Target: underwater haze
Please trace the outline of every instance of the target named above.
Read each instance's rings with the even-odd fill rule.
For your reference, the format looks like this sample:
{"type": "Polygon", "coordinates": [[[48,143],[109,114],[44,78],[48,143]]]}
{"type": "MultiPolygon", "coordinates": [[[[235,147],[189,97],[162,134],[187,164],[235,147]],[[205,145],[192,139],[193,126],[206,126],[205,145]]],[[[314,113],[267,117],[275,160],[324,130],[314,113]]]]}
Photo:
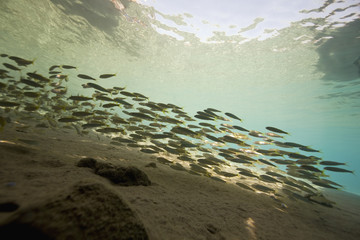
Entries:
{"type": "MultiPolygon", "coordinates": [[[[286,141],[299,143],[322,151],[317,156],[326,161],[346,162],[345,168],[355,173],[326,172],[332,180],[344,186],[343,191],[360,194],[360,17],[360,5],[357,0],[333,1],[286,1],[282,0],[264,1],[219,1],[159,0],[155,1],[101,0],[0,0],[0,53],[36,60],[33,67],[39,72],[46,73],[50,65],[65,64],[76,66],[79,73],[95,76],[105,73],[116,73],[116,77],[107,79],[101,82],[102,87],[126,86],[127,91],[142,93],[153,101],[175,104],[193,116],[199,110],[213,108],[232,113],[241,118],[243,128],[266,131],[265,126],[273,126],[290,133],[286,141]]],[[[84,79],[73,77],[68,83],[70,95],[76,95],[85,92],[81,85],[85,83],[84,79]]]]}

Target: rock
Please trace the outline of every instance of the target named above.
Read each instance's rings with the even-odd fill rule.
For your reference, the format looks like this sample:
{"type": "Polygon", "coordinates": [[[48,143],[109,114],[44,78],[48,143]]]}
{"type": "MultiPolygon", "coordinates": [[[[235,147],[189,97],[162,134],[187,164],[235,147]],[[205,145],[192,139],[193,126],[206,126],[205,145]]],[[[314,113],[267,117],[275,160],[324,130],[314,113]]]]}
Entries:
{"type": "Polygon", "coordinates": [[[152,162],[144,166],[147,167],[157,168],[157,167],[155,162],[152,162]]]}
{"type": "Polygon", "coordinates": [[[102,184],[94,183],[88,184],[78,184],[68,191],[53,199],[22,210],[16,213],[2,225],[0,227],[0,235],[2,239],[39,239],[43,240],[54,239],[85,239],[89,240],[96,239],[148,239],[148,236],[142,223],[136,215],[120,197],[106,188],[102,184]]]}
{"type": "Polygon", "coordinates": [[[19,207],[20,206],[16,203],[11,201],[7,202],[0,203],[0,212],[11,212],[16,211],[19,207]]]}
{"type": "Polygon", "coordinates": [[[87,167],[95,170],[95,174],[96,174],[106,178],[113,182],[115,184],[123,186],[136,186],[140,185],[147,186],[151,185],[151,182],[145,173],[135,167],[130,166],[128,167],[112,166],[114,165],[104,162],[98,161],[92,158],[83,158],[78,162],[77,167],[87,167]]]}
{"type": "Polygon", "coordinates": [[[97,161],[95,159],[91,158],[82,158],[77,164],[78,167],[86,167],[90,168],[95,169],[95,167],[97,163],[97,161]]]}
{"type": "Polygon", "coordinates": [[[215,234],[220,231],[219,230],[219,229],[213,225],[211,224],[206,224],[206,228],[210,233],[215,234]]]}

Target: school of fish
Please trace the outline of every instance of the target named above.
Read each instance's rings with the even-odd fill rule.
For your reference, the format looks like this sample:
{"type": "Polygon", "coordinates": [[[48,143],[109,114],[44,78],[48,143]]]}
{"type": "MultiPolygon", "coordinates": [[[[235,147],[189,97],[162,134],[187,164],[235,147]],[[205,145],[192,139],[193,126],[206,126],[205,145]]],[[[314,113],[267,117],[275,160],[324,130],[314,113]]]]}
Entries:
{"type": "Polygon", "coordinates": [[[303,199],[308,194],[314,194],[322,188],[341,189],[341,185],[330,180],[326,173],[330,171],[335,172],[354,173],[344,167],[345,163],[325,160],[316,156],[320,151],[305,145],[284,140],[288,132],[272,126],[265,127],[266,132],[247,129],[241,126],[242,119],[234,114],[211,108],[202,109],[192,117],[180,107],[170,103],[153,102],[141,93],[125,91],[125,87],[116,86],[109,89],[101,86],[102,81],[116,81],[116,74],[102,74],[97,77],[90,76],[79,72],[75,66],[67,65],[52,65],[47,73],[31,72],[26,70],[28,65],[33,65],[34,61],[1,53],[0,82],[0,128],[4,128],[8,116],[36,116],[43,120],[33,127],[69,128],[84,136],[91,131],[111,138],[111,144],[135,148],[144,153],[156,155],[158,162],[180,171],[186,171],[193,174],[206,176],[221,182],[232,182],[247,190],[281,194],[282,193],[293,199],[303,199]],[[74,79],[78,82],[83,81],[82,88],[93,90],[93,95],[84,96],[80,91],[76,96],[68,93],[68,84],[74,79]]]}

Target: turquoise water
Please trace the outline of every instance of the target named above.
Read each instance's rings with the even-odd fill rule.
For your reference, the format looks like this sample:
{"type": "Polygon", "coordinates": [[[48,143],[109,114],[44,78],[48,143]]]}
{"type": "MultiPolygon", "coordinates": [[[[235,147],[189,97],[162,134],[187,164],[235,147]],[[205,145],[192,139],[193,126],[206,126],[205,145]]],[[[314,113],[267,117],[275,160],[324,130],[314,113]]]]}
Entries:
{"type": "MultiPolygon", "coordinates": [[[[79,72],[96,76],[102,73],[117,73],[116,79],[102,82],[102,86],[108,88],[119,85],[126,86],[127,90],[141,93],[149,97],[152,101],[176,104],[192,115],[197,111],[210,107],[233,113],[243,119],[243,127],[265,132],[265,126],[275,126],[292,134],[286,140],[311,146],[322,151],[320,155],[324,160],[346,162],[349,170],[355,170],[355,174],[327,172],[333,180],[345,186],[345,190],[360,195],[359,177],[360,157],[360,88],[359,67],[353,63],[360,55],[360,38],[359,4],[355,1],[296,1],[291,4],[281,1],[273,1],[267,4],[256,2],[251,5],[245,1],[229,1],[225,4],[219,1],[180,1],[135,2],[122,0],[125,9],[118,11],[110,0],[39,0],[35,1],[15,0],[2,0],[0,4],[0,52],[30,59],[36,58],[36,70],[47,72],[49,66],[56,64],[67,64],[77,66],[79,72]]],[[[69,83],[69,93],[75,95],[84,91],[81,87],[83,80],[73,77],[69,83]]]]}

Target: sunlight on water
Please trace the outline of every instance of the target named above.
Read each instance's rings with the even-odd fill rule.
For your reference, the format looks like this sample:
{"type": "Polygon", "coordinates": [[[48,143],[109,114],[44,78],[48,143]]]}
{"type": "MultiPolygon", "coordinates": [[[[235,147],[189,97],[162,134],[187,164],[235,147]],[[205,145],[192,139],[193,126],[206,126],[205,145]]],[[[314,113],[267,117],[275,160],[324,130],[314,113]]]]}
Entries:
{"type": "MultiPolygon", "coordinates": [[[[118,85],[126,86],[127,90],[142,93],[157,102],[174,103],[193,115],[197,111],[210,107],[233,113],[244,119],[244,127],[264,131],[266,126],[276,126],[291,133],[287,140],[321,149],[323,160],[346,162],[358,175],[360,151],[356,144],[360,142],[360,59],[360,39],[359,4],[355,1],[295,1],[290,4],[286,1],[279,0],[260,7],[257,0],[251,5],[246,1],[232,1],[226,6],[220,1],[196,1],[198,5],[190,1],[186,4],[182,1],[122,1],[123,9],[118,10],[110,0],[37,0],[30,4],[24,0],[5,0],[0,2],[0,52],[31,59],[36,58],[36,70],[46,73],[49,66],[56,64],[76,65],[79,71],[71,77],[69,92],[74,95],[85,92],[80,86],[86,81],[75,77],[79,73],[97,76],[102,73],[117,73],[117,81],[103,80],[102,86],[108,88],[118,85]]],[[[332,179],[346,186],[345,190],[360,194],[359,176],[331,173],[332,179]]]]}

